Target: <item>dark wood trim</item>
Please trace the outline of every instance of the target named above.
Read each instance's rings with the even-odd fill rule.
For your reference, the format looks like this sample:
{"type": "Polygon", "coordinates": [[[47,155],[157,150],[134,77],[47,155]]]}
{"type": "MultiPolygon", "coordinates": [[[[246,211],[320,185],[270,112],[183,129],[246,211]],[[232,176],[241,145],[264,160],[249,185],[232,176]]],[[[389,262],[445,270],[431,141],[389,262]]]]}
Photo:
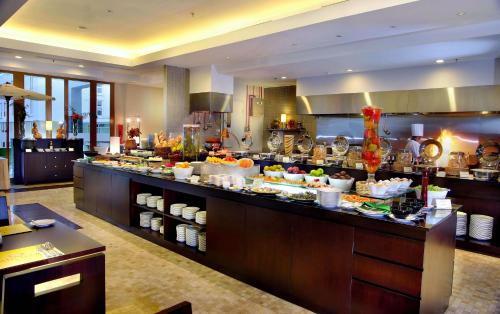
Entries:
{"type": "MultiPolygon", "coordinates": [[[[52,100],[50,99],[51,100],[46,100],[46,107],[45,105],[46,111],[46,121],[52,121],[52,100]]],[[[52,96],[52,77],[50,76],[46,76],[46,95],[52,96]]],[[[46,138],[51,138],[52,136],[52,129],[50,132],[46,130],[46,138]]],[[[53,122],[52,128],[56,127],[55,126],[53,122]]]]}
{"type": "Polygon", "coordinates": [[[115,136],[115,91],[115,83],[110,83],[110,137],[113,136],[115,136]]]}
{"type": "Polygon", "coordinates": [[[96,109],[97,103],[97,82],[95,81],[90,81],[90,136],[90,147],[92,150],[92,147],[96,146],[97,138],[97,107],[96,109]]]}
{"type": "Polygon", "coordinates": [[[64,121],[66,129],[66,138],[68,138],[69,132],[69,88],[69,84],[67,79],[65,79],[64,82],[64,121]]]}

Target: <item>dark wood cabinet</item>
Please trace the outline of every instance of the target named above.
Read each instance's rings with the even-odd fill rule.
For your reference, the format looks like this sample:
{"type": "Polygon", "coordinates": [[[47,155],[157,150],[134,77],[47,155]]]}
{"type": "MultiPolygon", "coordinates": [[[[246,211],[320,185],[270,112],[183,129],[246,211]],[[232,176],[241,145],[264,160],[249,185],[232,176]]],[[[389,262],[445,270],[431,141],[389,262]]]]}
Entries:
{"type": "Polygon", "coordinates": [[[99,175],[99,171],[94,169],[85,169],[84,182],[84,192],[85,190],[84,205],[86,205],[82,209],[92,214],[97,214],[97,198],[100,193],[99,175]]]}
{"type": "Polygon", "coordinates": [[[112,216],[111,201],[112,197],[111,192],[111,174],[106,172],[97,172],[97,181],[93,182],[99,182],[99,191],[96,198],[96,214],[104,218],[108,217],[108,218],[112,216]]]}
{"type": "Polygon", "coordinates": [[[246,207],[236,202],[210,197],[206,199],[207,213],[207,228],[206,232],[207,242],[207,258],[213,263],[230,273],[234,274],[241,275],[242,271],[242,265],[245,265],[245,258],[246,254],[245,247],[245,238],[246,234],[245,225],[245,215],[246,207]]]}
{"type": "Polygon", "coordinates": [[[68,140],[42,139],[34,141],[14,139],[13,145],[14,155],[14,182],[17,184],[28,184],[50,182],[56,182],[71,181],[73,176],[73,168],[72,161],[77,159],[83,157],[82,146],[83,148],[83,140],[68,140]],[[47,148],[52,141],[54,148],[61,148],[72,147],[75,151],[45,152],[38,152],[36,148],[47,148]],[[26,152],[28,145],[32,152],[26,152]]]}
{"type": "Polygon", "coordinates": [[[320,220],[296,216],[292,238],[293,250],[291,258],[292,262],[291,275],[291,287],[294,297],[315,311],[333,313],[349,313],[352,258],[353,227],[320,220]]]}
{"type": "Polygon", "coordinates": [[[119,174],[113,174],[111,178],[111,188],[110,192],[111,202],[111,219],[117,223],[128,226],[130,226],[131,219],[130,218],[130,200],[129,196],[130,192],[130,180],[128,176],[119,174]]]}
{"type": "Polygon", "coordinates": [[[292,244],[291,240],[293,216],[285,213],[268,209],[251,206],[246,206],[246,258],[247,276],[260,286],[264,287],[269,291],[278,291],[282,294],[290,294],[290,277],[292,244]]]}

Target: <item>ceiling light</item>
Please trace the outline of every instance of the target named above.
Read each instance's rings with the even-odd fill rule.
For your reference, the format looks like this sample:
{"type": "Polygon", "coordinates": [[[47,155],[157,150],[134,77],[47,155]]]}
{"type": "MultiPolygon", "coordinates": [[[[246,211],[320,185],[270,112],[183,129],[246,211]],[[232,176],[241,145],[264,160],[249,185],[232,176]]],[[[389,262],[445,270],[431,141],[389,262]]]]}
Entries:
{"type": "Polygon", "coordinates": [[[110,9],[107,9],[106,12],[110,14],[111,13],[112,13],[114,12],[110,9]]]}
{"type": "Polygon", "coordinates": [[[297,46],[297,43],[292,43],[291,46],[297,46]]]}
{"type": "Polygon", "coordinates": [[[455,14],[458,16],[462,16],[466,14],[466,12],[464,11],[460,11],[455,14]]]}
{"type": "Polygon", "coordinates": [[[230,56],[226,56],[225,59],[227,60],[231,59],[230,56]]]}
{"type": "Polygon", "coordinates": [[[88,27],[84,26],[81,25],[76,28],[79,30],[87,30],[87,28],[88,27]]]}
{"type": "Polygon", "coordinates": [[[351,69],[347,69],[346,72],[353,72],[353,70],[351,69]]]}
{"type": "Polygon", "coordinates": [[[24,57],[17,55],[14,57],[17,59],[21,59],[24,57]]]}
{"type": "Polygon", "coordinates": [[[281,79],[283,79],[283,80],[288,78],[286,76],[282,76],[281,79]]]}
{"type": "Polygon", "coordinates": [[[485,115],[489,113],[489,111],[481,111],[481,114],[485,115]]]}
{"type": "Polygon", "coordinates": [[[392,26],[388,26],[393,29],[397,28],[398,27],[394,25],[390,25],[392,26]]]}
{"type": "Polygon", "coordinates": [[[79,68],[83,68],[86,67],[82,64],[79,64],[78,66],[79,68]]]}
{"type": "Polygon", "coordinates": [[[435,62],[435,63],[440,64],[444,63],[445,61],[442,59],[437,59],[435,62]]]}
{"type": "Polygon", "coordinates": [[[340,38],[344,36],[339,34],[335,36],[338,38],[340,38]]]}

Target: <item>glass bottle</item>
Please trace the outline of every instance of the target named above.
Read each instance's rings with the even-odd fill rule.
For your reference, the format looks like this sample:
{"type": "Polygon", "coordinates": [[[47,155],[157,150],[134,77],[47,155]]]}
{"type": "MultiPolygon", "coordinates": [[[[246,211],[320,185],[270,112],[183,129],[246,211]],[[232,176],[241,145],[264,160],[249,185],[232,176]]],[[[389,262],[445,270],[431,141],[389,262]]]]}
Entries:
{"type": "Polygon", "coordinates": [[[362,108],[362,112],[364,121],[364,132],[363,139],[362,156],[368,175],[367,182],[375,182],[375,173],[378,169],[382,161],[379,133],[379,125],[382,108],[371,106],[366,106],[362,108]]]}

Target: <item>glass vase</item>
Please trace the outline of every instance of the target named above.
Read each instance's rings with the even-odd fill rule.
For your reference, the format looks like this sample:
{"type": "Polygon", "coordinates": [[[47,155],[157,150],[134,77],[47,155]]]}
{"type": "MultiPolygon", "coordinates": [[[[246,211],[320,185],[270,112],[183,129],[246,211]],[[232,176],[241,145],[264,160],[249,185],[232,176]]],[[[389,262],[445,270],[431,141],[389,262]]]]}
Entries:
{"type": "Polygon", "coordinates": [[[72,126],[72,132],[74,137],[76,138],[78,135],[78,121],[73,121],[72,126]]]}
{"type": "Polygon", "coordinates": [[[382,154],[379,135],[379,125],[382,109],[378,107],[370,106],[366,106],[362,108],[362,112],[364,121],[364,131],[362,153],[362,158],[368,173],[368,181],[375,181],[375,173],[378,169],[382,161],[382,154]]]}

